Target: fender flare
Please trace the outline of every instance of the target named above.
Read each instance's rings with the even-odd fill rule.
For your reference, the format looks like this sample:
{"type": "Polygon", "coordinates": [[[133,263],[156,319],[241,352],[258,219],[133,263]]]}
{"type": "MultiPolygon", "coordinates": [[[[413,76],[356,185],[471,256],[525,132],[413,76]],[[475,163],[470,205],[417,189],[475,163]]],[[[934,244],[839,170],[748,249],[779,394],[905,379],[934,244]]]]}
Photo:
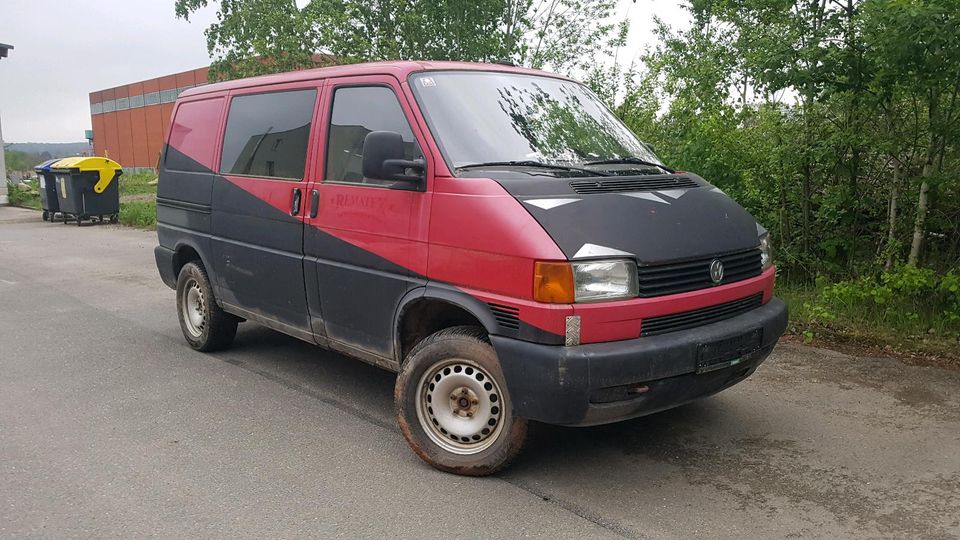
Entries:
{"type": "Polygon", "coordinates": [[[399,365],[402,361],[401,324],[406,311],[414,304],[422,300],[429,300],[443,302],[464,310],[478,320],[488,334],[497,334],[499,329],[497,321],[489,307],[486,303],[451,285],[434,283],[428,283],[424,286],[419,287],[410,291],[401,298],[395,313],[393,342],[394,356],[399,365]]]}
{"type": "MultiPolygon", "coordinates": [[[[178,255],[182,248],[186,247],[190,248],[197,253],[204,268],[209,275],[212,269],[208,264],[204,251],[194,242],[190,239],[181,239],[176,244],[173,249],[175,255],[173,262],[175,266],[179,262],[177,259],[178,255]]],[[[178,272],[174,271],[174,276],[178,275],[178,272]]]]}

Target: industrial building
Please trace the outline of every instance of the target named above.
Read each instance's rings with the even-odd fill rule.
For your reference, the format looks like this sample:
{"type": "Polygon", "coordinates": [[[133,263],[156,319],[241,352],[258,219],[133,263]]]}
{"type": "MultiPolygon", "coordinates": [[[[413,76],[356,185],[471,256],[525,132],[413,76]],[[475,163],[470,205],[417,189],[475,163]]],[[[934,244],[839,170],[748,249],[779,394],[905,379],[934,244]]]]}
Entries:
{"type": "Polygon", "coordinates": [[[207,67],[192,70],[89,93],[93,144],[95,155],[106,156],[118,162],[125,168],[155,168],[161,154],[174,103],[179,93],[186,89],[207,83],[207,67]]]}

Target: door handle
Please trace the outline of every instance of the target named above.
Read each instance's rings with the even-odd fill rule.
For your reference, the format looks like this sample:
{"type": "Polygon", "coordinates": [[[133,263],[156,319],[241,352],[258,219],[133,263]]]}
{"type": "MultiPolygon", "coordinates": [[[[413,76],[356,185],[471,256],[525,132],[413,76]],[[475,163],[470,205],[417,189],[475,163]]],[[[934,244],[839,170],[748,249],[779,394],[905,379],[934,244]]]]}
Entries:
{"type": "Polygon", "coordinates": [[[301,190],[298,188],[293,188],[293,197],[292,206],[290,214],[291,216],[295,216],[300,213],[301,205],[301,190]]]}
{"type": "Polygon", "coordinates": [[[311,191],[309,218],[314,218],[318,215],[319,199],[319,191],[315,189],[311,191]]]}

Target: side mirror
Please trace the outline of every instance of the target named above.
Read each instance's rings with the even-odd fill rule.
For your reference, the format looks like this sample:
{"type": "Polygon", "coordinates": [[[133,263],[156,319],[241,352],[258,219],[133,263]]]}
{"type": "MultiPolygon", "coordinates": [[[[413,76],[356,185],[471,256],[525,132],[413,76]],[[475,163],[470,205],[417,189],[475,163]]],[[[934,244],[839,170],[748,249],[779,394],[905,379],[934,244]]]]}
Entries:
{"type": "Polygon", "coordinates": [[[651,153],[656,154],[655,147],[653,144],[645,142],[642,143],[651,153]]]}
{"type": "Polygon", "coordinates": [[[400,134],[392,131],[374,131],[367,134],[364,140],[362,160],[362,173],[364,177],[379,180],[392,180],[412,182],[421,182],[424,178],[425,163],[423,159],[410,160],[404,159],[404,143],[400,134]],[[407,171],[412,169],[416,174],[408,174],[407,171]]]}

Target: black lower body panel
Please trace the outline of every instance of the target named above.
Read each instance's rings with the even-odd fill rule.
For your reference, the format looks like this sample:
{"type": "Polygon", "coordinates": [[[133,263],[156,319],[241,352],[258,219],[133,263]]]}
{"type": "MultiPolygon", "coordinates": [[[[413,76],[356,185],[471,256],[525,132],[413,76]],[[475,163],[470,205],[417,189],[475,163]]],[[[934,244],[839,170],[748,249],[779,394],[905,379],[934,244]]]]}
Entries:
{"type": "Polygon", "coordinates": [[[747,378],[770,353],[787,326],[787,308],[781,300],[773,299],[767,304],[733,318],[687,330],[623,341],[566,347],[537,344],[491,335],[491,340],[498,354],[516,414],[529,419],[560,425],[582,426],[610,423],[660,411],[718,392],[747,378]]]}

